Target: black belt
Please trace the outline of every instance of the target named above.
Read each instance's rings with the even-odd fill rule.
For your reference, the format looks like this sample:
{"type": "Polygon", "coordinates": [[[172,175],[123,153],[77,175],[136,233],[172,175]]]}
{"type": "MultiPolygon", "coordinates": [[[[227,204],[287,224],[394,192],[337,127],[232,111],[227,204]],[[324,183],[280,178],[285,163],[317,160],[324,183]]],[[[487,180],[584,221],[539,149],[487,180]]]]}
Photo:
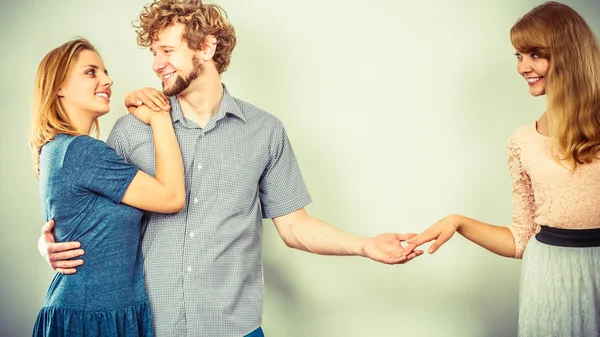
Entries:
{"type": "Polygon", "coordinates": [[[538,241],[549,245],[565,247],[600,247],[600,228],[588,229],[572,229],[556,228],[545,226],[541,226],[540,232],[536,234],[536,238],[538,241]]]}

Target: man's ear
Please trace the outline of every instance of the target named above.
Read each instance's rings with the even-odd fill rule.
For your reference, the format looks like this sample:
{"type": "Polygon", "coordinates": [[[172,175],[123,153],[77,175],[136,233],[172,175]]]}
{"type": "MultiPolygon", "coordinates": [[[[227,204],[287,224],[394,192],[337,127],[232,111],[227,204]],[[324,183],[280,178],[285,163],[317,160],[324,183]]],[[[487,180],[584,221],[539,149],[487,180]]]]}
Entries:
{"type": "Polygon", "coordinates": [[[204,61],[208,61],[212,59],[216,51],[217,44],[218,40],[217,39],[214,35],[207,35],[204,39],[204,41],[202,47],[200,51],[201,57],[204,61]]]}

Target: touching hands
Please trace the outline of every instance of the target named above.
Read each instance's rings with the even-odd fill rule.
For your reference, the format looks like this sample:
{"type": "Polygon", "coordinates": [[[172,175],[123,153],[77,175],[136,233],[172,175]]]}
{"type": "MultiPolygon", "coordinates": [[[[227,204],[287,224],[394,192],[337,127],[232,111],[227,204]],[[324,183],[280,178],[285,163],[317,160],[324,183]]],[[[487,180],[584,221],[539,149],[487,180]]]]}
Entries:
{"type": "Polygon", "coordinates": [[[404,254],[405,250],[401,243],[415,236],[417,234],[406,234],[384,233],[369,239],[365,245],[362,248],[363,255],[375,261],[387,264],[403,264],[424,253],[422,250],[414,250],[409,254],[404,254]]]}
{"type": "Polygon", "coordinates": [[[158,117],[165,118],[170,118],[170,113],[163,110],[156,111],[151,109],[145,105],[140,106],[131,109],[131,113],[137,118],[141,121],[146,124],[151,124],[153,119],[158,117]]]}
{"type": "Polygon", "coordinates": [[[130,113],[133,113],[136,107],[139,107],[143,105],[157,112],[162,110],[166,111],[170,111],[171,107],[170,106],[169,99],[160,91],[154,88],[147,87],[145,88],[139,89],[131,92],[127,94],[124,100],[124,104],[127,109],[130,113]]]}
{"type": "Polygon", "coordinates": [[[440,220],[420,234],[407,240],[408,245],[402,256],[409,256],[418,247],[428,242],[435,241],[430,247],[428,251],[429,255],[435,252],[454,235],[458,228],[459,224],[454,216],[450,215],[440,220]]]}

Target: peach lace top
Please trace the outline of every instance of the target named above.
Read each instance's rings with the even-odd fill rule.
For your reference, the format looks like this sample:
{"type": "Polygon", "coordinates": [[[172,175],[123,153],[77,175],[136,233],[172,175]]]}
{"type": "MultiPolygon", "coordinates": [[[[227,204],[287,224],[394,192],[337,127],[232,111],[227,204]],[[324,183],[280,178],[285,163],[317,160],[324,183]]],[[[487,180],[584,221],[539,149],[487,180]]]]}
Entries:
{"type": "Polygon", "coordinates": [[[529,239],[540,230],[540,225],[559,228],[580,229],[600,228],[600,159],[588,164],[578,166],[576,170],[570,170],[562,166],[553,159],[550,150],[550,138],[539,133],[535,123],[517,128],[510,138],[508,146],[508,163],[513,186],[513,215],[512,224],[509,228],[515,240],[516,250],[515,258],[521,258],[529,239]]]}

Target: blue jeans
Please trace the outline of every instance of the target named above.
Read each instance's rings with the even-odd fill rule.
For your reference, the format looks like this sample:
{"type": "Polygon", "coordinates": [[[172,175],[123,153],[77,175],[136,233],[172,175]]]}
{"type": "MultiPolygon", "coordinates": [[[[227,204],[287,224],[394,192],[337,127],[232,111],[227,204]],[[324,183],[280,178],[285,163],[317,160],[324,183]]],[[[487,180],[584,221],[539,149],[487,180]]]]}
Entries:
{"type": "Polygon", "coordinates": [[[264,335],[263,331],[261,327],[259,327],[259,328],[244,337],[264,337],[264,335]]]}

